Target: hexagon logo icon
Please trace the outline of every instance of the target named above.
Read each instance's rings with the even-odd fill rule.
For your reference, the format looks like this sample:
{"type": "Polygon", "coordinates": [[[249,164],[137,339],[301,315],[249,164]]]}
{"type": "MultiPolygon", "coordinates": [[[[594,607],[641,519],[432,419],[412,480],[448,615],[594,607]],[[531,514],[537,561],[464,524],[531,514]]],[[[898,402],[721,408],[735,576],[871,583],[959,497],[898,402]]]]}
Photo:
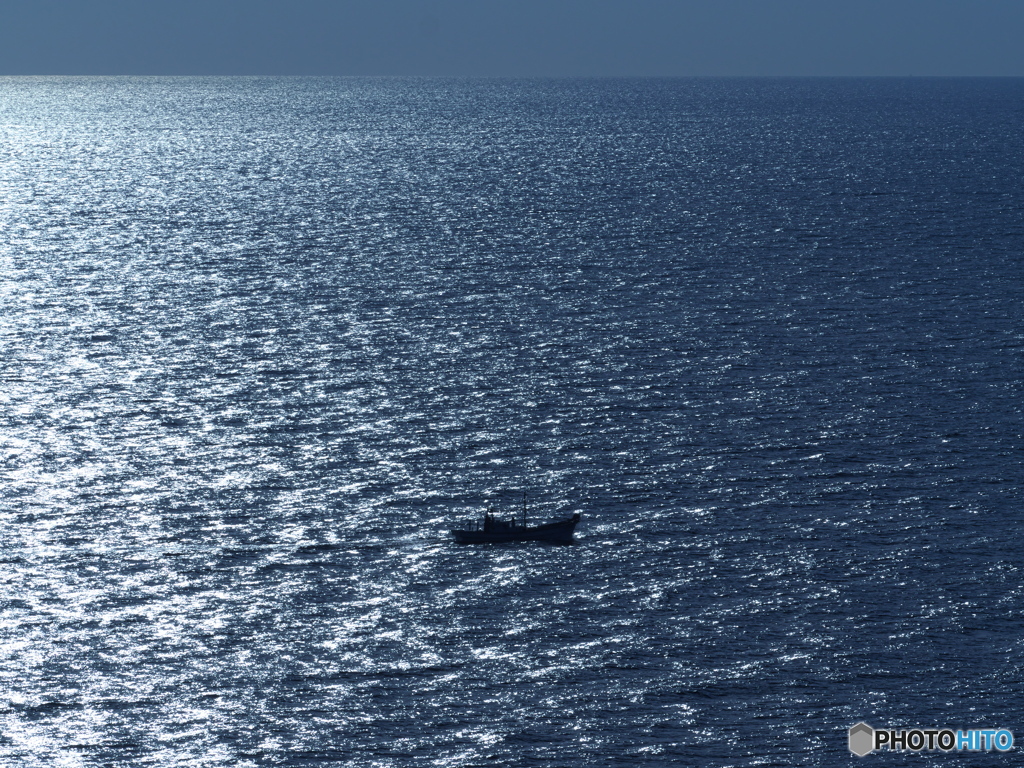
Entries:
{"type": "Polygon", "coordinates": [[[860,757],[865,756],[873,751],[874,735],[874,729],[866,723],[862,721],[849,728],[848,737],[848,745],[851,752],[860,757]]]}

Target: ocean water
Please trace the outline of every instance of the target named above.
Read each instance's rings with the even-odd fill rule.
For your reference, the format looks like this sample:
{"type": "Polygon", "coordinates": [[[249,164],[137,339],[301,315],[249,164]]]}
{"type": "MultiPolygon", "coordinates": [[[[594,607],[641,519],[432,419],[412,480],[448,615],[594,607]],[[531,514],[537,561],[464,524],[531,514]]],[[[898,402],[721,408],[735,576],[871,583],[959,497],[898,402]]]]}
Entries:
{"type": "MultiPolygon", "coordinates": [[[[1020,547],[1024,349],[1024,80],[464,80],[0,78],[0,764],[7,766],[861,766],[847,747],[847,729],[861,719],[879,728],[1008,728],[1022,745],[982,759],[1010,765],[1024,742],[1024,559],[1020,547]],[[515,510],[524,493],[536,521],[582,512],[575,545],[455,546],[447,532],[491,503],[515,510]]],[[[863,758],[896,765],[966,758],[928,750],[863,758]]]]}

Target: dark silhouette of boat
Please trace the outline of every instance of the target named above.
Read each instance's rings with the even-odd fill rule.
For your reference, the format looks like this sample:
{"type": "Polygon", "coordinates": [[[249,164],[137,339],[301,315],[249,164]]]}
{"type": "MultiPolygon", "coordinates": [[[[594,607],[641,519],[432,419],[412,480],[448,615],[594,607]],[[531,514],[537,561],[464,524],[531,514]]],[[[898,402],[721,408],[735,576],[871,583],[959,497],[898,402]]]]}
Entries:
{"type": "Polygon", "coordinates": [[[579,512],[564,520],[534,526],[526,525],[526,509],[524,496],[522,519],[520,523],[515,518],[508,520],[497,519],[492,508],[486,510],[482,523],[471,523],[468,528],[450,530],[457,543],[489,543],[531,541],[539,541],[553,543],[572,543],[574,530],[581,517],[579,512]]]}

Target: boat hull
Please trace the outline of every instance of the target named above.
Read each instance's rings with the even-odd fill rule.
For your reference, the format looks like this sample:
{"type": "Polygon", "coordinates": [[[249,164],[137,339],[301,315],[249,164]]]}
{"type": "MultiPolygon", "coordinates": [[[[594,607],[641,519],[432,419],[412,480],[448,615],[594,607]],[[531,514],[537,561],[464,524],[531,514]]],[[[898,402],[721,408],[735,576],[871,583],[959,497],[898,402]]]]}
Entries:
{"type": "Polygon", "coordinates": [[[495,543],[529,541],[539,541],[553,543],[572,543],[574,530],[581,517],[578,513],[567,520],[531,527],[512,527],[496,530],[466,530],[452,529],[451,531],[456,543],[495,543]]]}

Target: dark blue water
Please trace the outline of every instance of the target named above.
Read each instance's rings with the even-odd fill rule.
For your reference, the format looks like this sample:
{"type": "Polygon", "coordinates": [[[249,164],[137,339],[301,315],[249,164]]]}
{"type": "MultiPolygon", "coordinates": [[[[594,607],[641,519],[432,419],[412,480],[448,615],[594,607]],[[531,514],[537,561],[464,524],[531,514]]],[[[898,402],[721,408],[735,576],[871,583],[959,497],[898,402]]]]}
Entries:
{"type": "MultiPolygon", "coordinates": [[[[210,79],[0,79],[0,762],[6,766],[826,766],[860,764],[847,749],[847,728],[863,719],[878,727],[1009,728],[1024,740],[1024,560],[1020,548],[1024,347],[1024,80],[744,80],[526,81],[210,79]],[[583,512],[575,546],[455,546],[446,531],[490,502],[513,509],[526,489],[535,520],[583,512]]],[[[927,754],[863,758],[888,764],[964,757],[927,754]]]]}

